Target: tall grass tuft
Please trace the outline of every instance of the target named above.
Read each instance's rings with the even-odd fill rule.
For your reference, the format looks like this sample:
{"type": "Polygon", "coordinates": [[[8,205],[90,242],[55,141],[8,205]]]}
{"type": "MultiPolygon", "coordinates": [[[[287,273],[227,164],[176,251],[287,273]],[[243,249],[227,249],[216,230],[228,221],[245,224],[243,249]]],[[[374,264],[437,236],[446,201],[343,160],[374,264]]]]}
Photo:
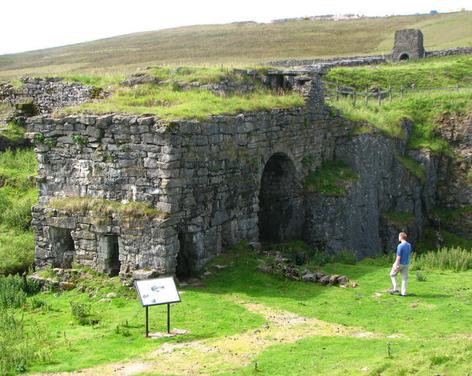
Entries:
{"type": "Polygon", "coordinates": [[[35,329],[29,332],[26,328],[22,317],[17,317],[11,310],[5,309],[0,309],[0,375],[8,376],[26,372],[29,366],[33,363],[44,361],[49,361],[51,357],[51,351],[49,346],[48,337],[44,329],[39,328],[34,324],[30,326],[35,329]]]}
{"type": "Polygon", "coordinates": [[[449,270],[459,272],[472,269],[472,252],[468,250],[458,247],[454,247],[452,248],[442,248],[438,250],[422,254],[414,258],[413,267],[419,270],[449,270]]]}
{"type": "Polygon", "coordinates": [[[0,309],[19,308],[25,303],[27,295],[33,294],[39,292],[40,286],[35,282],[33,280],[24,278],[17,275],[11,275],[9,276],[0,277],[0,309]]]}

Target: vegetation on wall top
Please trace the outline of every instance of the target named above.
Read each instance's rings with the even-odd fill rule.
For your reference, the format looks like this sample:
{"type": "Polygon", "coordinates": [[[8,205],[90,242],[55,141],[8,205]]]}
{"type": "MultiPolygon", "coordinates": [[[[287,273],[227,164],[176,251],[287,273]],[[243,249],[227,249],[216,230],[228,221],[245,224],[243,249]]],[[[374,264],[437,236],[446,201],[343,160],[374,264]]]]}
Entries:
{"type": "MultiPolygon", "coordinates": [[[[108,88],[112,95],[103,100],[86,103],[60,110],[58,114],[85,113],[113,113],[146,114],[155,115],[165,120],[186,119],[206,119],[213,115],[228,115],[251,111],[304,106],[304,98],[296,92],[280,93],[262,85],[259,81],[248,76],[239,74],[237,70],[220,67],[182,67],[173,69],[166,67],[152,67],[147,70],[147,74],[158,81],[129,86],[123,86],[115,81],[118,77],[102,80],[82,75],[68,78],[88,82],[94,82],[98,84],[112,84],[108,88]],[[216,84],[226,80],[240,84],[253,84],[254,90],[243,93],[235,93],[217,95],[201,85],[216,84]],[[181,87],[187,84],[198,84],[193,87],[181,87]]],[[[264,71],[260,69],[255,72],[264,71]]]]}
{"type": "Polygon", "coordinates": [[[88,197],[69,197],[65,198],[57,198],[50,201],[48,205],[51,208],[62,211],[73,213],[81,213],[85,214],[88,212],[110,216],[108,215],[116,214],[127,217],[135,217],[133,218],[148,217],[167,218],[168,214],[160,210],[155,209],[146,203],[133,201],[134,202],[123,203],[116,201],[104,199],[88,197]]]}

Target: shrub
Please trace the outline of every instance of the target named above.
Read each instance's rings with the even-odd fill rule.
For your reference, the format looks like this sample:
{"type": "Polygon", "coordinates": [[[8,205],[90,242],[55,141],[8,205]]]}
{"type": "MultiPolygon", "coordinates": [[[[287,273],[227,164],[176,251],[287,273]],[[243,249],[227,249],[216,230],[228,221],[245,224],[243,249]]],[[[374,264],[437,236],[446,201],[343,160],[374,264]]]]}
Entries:
{"type": "Polygon", "coordinates": [[[417,281],[421,282],[425,282],[427,279],[426,275],[422,272],[423,271],[418,270],[416,272],[416,277],[417,281]]]}
{"type": "Polygon", "coordinates": [[[79,302],[70,302],[72,315],[80,325],[93,325],[98,324],[99,320],[91,314],[91,308],[90,304],[83,303],[79,302]]]}
{"type": "Polygon", "coordinates": [[[459,247],[453,248],[442,248],[436,251],[432,251],[418,256],[414,258],[414,268],[421,270],[427,269],[436,270],[449,270],[458,272],[472,269],[472,252],[459,247]]]}
{"type": "Polygon", "coordinates": [[[116,325],[115,329],[115,333],[117,334],[121,334],[122,336],[127,337],[131,336],[131,333],[129,329],[129,324],[127,320],[126,321],[120,324],[116,325]]]}
{"type": "Polygon", "coordinates": [[[38,298],[34,297],[28,301],[29,308],[32,310],[42,309],[47,311],[48,310],[50,309],[50,306],[44,301],[38,298]]]}
{"type": "Polygon", "coordinates": [[[15,228],[21,230],[27,230],[30,226],[32,218],[31,213],[31,207],[33,206],[33,202],[28,198],[11,203],[12,204],[3,212],[2,219],[2,223],[11,228],[15,228]]]}
{"type": "Polygon", "coordinates": [[[431,366],[435,366],[443,364],[451,360],[451,358],[450,356],[442,355],[435,355],[430,357],[431,365],[431,366]]]}
{"type": "Polygon", "coordinates": [[[0,274],[13,274],[17,273],[21,274],[27,271],[31,266],[34,260],[34,234],[30,231],[26,232],[22,232],[15,230],[11,230],[0,227],[0,274]]]}
{"type": "Polygon", "coordinates": [[[1,277],[0,275],[0,309],[15,308],[19,308],[24,304],[26,300],[26,296],[34,294],[38,292],[40,288],[39,284],[35,281],[16,275],[9,275],[11,276],[1,277]]]}
{"type": "Polygon", "coordinates": [[[19,308],[25,303],[27,294],[24,290],[24,286],[25,284],[23,278],[16,276],[0,277],[0,309],[11,308],[19,308]]]}
{"type": "Polygon", "coordinates": [[[344,264],[355,265],[357,262],[356,253],[353,251],[347,250],[343,250],[339,253],[334,255],[332,258],[331,262],[335,262],[344,264]]]}
{"type": "Polygon", "coordinates": [[[26,149],[24,150],[19,150],[15,151],[7,150],[1,153],[0,154],[0,175],[5,182],[5,186],[15,186],[21,189],[33,187],[33,185],[29,177],[36,174],[37,170],[37,162],[35,152],[31,149],[26,149]]]}
{"type": "Polygon", "coordinates": [[[26,332],[22,317],[18,318],[14,313],[9,310],[0,308],[0,375],[13,375],[27,371],[29,365],[36,361],[45,361],[50,359],[50,349],[48,345],[48,339],[43,329],[37,327],[34,323],[30,326],[35,329],[31,332],[26,332]]]}

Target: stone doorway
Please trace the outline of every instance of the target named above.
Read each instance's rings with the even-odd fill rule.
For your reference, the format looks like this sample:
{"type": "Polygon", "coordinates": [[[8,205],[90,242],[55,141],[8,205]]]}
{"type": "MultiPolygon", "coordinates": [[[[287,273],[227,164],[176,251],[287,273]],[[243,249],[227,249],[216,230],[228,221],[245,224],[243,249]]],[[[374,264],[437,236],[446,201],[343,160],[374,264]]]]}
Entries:
{"type": "Polygon", "coordinates": [[[104,236],[100,239],[99,246],[99,256],[103,261],[102,268],[103,266],[103,272],[112,277],[119,275],[121,267],[120,254],[120,248],[119,235],[109,234],[104,236]]]}
{"type": "Polygon", "coordinates": [[[74,241],[72,237],[70,229],[55,227],[49,227],[52,251],[55,259],[53,263],[53,267],[66,268],[71,268],[74,257],[75,252],[74,241]]]}
{"type": "Polygon", "coordinates": [[[289,157],[282,153],[276,153],[269,159],[264,168],[261,179],[261,184],[259,196],[259,211],[258,215],[259,235],[259,239],[264,242],[271,241],[277,242],[301,237],[304,217],[302,202],[301,188],[299,184],[295,166],[289,157]]]}
{"type": "Polygon", "coordinates": [[[193,251],[193,243],[191,238],[192,234],[185,233],[181,230],[178,234],[179,246],[179,251],[177,256],[175,274],[177,278],[181,281],[186,280],[194,276],[196,263],[197,261],[193,251]]]}

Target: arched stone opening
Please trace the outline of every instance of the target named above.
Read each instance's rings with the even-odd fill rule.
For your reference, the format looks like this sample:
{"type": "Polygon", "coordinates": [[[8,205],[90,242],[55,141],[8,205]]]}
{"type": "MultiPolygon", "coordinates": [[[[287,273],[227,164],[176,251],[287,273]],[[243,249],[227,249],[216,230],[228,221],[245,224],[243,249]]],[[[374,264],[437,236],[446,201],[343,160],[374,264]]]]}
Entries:
{"type": "Polygon", "coordinates": [[[408,54],[406,53],[402,53],[399,57],[399,61],[408,61],[410,58],[408,54]]]}
{"type": "Polygon", "coordinates": [[[297,177],[296,169],[291,159],[286,155],[282,153],[275,153],[267,162],[262,173],[259,197],[259,211],[258,215],[259,235],[260,241],[282,241],[301,237],[304,215],[301,192],[297,177]]]}
{"type": "Polygon", "coordinates": [[[178,280],[182,281],[194,276],[196,267],[196,263],[197,261],[193,251],[193,244],[190,238],[191,234],[187,234],[182,231],[178,233],[179,246],[179,250],[176,261],[176,265],[175,274],[178,280]]]}

